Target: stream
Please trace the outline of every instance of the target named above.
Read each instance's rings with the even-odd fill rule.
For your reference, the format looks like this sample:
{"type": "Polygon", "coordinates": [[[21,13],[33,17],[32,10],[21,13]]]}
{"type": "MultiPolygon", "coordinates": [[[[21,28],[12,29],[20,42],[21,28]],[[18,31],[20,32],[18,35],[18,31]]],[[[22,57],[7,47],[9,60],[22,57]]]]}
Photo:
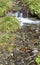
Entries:
{"type": "Polygon", "coordinates": [[[21,26],[25,23],[34,24],[40,23],[40,20],[33,18],[29,17],[31,18],[28,17],[24,18],[23,15],[23,13],[19,11],[18,11],[14,13],[10,12],[5,15],[9,16],[12,15],[10,16],[15,16],[18,21],[19,21],[21,26]]]}
{"type": "MultiPolygon", "coordinates": [[[[17,30],[16,32],[9,31],[8,34],[6,35],[7,36],[7,39],[6,40],[8,40],[7,44],[4,44],[2,49],[2,43],[0,47],[0,65],[37,65],[37,62],[35,60],[37,56],[40,56],[40,24],[39,23],[40,23],[40,20],[37,20],[38,19],[32,18],[31,17],[29,18],[29,17],[26,17],[26,18],[23,17],[23,13],[18,11],[16,12],[15,13],[9,12],[6,14],[6,16],[13,16],[16,17],[16,18],[19,22],[22,28],[17,30]],[[26,26],[25,23],[27,23],[26,26]],[[33,25],[30,25],[30,24],[33,24],[33,25]],[[38,25],[36,25],[38,23],[38,25]],[[22,27],[23,25],[24,27],[22,27]],[[9,38],[9,37],[11,37],[9,38]],[[12,45],[10,46],[10,45],[12,45]],[[34,24],[35,24],[35,25],[34,24]],[[12,35],[12,36],[11,35],[12,35]],[[36,62],[36,63],[35,63],[36,62]]],[[[2,31],[2,34],[0,34],[1,36],[0,38],[2,37],[2,34],[5,34],[5,32],[2,31]]],[[[3,40],[6,38],[4,35],[3,40]]],[[[40,65],[40,64],[39,64],[40,65]]]]}

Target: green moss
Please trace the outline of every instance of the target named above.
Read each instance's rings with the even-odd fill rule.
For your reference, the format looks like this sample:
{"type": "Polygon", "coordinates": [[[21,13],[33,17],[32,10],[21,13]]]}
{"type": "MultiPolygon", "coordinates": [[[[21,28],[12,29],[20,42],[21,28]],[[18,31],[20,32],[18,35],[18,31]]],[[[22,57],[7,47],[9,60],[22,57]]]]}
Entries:
{"type": "Polygon", "coordinates": [[[11,16],[8,16],[4,17],[0,23],[0,31],[6,31],[4,32],[12,31],[16,31],[20,26],[18,21],[15,17],[11,16]]]}
{"type": "Polygon", "coordinates": [[[11,16],[5,16],[7,17],[0,18],[1,22],[0,20],[0,33],[1,31],[0,38],[0,46],[3,42],[3,44],[11,42],[9,43],[12,43],[15,39],[14,32],[16,32],[18,28],[20,28],[19,22],[18,21],[15,17],[11,16]],[[11,32],[12,32],[12,33],[11,34],[11,32]]]}
{"type": "Polygon", "coordinates": [[[4,16],[6,11],[7,11],[7,8],[5,7],[0,7],[0,16],[4,16]]]}
{"type": "Polygon", "coordinates": [[[28,5],[31,12],[31,14],[33,14],[34,16],[34,14],[38,16],[40,19],[40,0],[23,0],[21,1],[25,4],[26,2],[27,7],[28,5]]]}
{"type": "Polygon", "coordinates": [[[12,35],[9,31],[9,33],[4,33],[1,35],[0,36],[0,43],[7,43],[11,42],[15,40],[15,37],[14,32],[12,35]]]}
{"type": "Polygon", "coordinates": [[[6,33],[4,35],[3,33],[0,37],[0,43],[7,43],[10,37],[10,35],[6,33]]]}
{"type": "Polygon", "coordinates": [[[5,13],[6,12],[12,9],[12,6],[13,4],[11,0],[0,0],[0,16],[3,16],[5,13]]]}

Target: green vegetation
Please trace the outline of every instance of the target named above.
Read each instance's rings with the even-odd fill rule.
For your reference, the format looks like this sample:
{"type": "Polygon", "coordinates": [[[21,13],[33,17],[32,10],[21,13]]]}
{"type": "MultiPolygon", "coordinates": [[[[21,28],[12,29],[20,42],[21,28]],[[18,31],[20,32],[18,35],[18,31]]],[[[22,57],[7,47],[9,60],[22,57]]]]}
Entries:
{"type": "Polygon", "coordinates": [[[0,0],[0,17],[4,16],[8,11],[15,10],[16,11],[21,9],[22,8],[18,6],[14,0],[0,0]]]}
{"type": "Polygon", "coordinates": [[[12,51],[13,48],[15,47],[12,45],[11,44],[14,44],[15,36],[14,32],[16,32],[18,28],[20,28],[20,26],[18,20],[14,17],[13,16],[5,16],[6,17],[0,18],[0,47],[4,47],[6,45],[7,46],[7,49],[8,51],[12,51]],[[9,44],[10,43],[10,44],[9,44]]]}
{"type": "Polygon", "coordinates": [[[14,47],[15,36],[14,33],[8,32],[10,33],[2,33],[2,35],[0,35],[0,47],[6,47],[6,48],[10,53],[14,47]]]}
{"type": "Polygon", "coordinates": [[[12,6],[13,4],[11,0],[0,0],[0,16],[4,16],[7,11],[12,9],[12,6]]]}
{"type": "Polygon", "coordinates": [[[19,28],[19,23],[17,19],[15,17],[11,16],[6,16],[5,18],[4,16],[0,23],[0,31],[6,31],[4,32],[12,31],[16,31],[17,28],[19,28]]]}
{"type": "Polygon", "coordinates": [[[35,61],[36,61],[37,65],[40,65],[40,56],[38,56],[35,61]]]}
{"type": "Polygon", "coordinates": [[[9,11],[13,9],[13,2],[15,5],[14,1],[10,0],[0,0],[0,47],[6,47],[7,45],[7,50],[10,51],[12,50],[14,46],[12,45],[11,44],[14,44],[15,36],[14,31],[15,33],[17,29],[20,28],[19,22],[18,21],[15,17],[11,16],[6,16],[4,17],[5,14],[9,11]],[[10,43],[10,44],[9,44],[9,43],[10,43]]]}
{"type": "Polygon", "coordinates": [[[22,0],[22,2],[28,6],[30,10],[32,15],[37,15],[40,19],[40,0],[22,0]]]}

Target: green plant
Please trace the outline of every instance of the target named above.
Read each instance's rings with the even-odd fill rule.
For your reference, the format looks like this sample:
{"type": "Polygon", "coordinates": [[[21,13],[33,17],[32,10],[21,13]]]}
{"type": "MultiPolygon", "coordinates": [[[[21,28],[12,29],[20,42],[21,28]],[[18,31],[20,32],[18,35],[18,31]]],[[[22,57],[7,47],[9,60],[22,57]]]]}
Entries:
{"type": "Polygon", "coordinates": [[[35,62],[38,64],[36,65],[40,65],[40,56],[38,56],[35,60],[35,62]]]}
{"type": "Polygon", "coordinates": [[[15,17],[11,16],[6,16],[2,18],[0,18],[0,32],[2,32],[0,36],[0,45],[4,45],[1,43],[5,43],[3,44],[8,43],[14,40],[15,36],[14,38],[13,34],[14,36],[14,32],[16,32],[18,28],[20,28],[19,22],[18,21],[15,17]],[[13,33],[11,33],[12,31],[13,33]]]}
{"type": "Polygon", "coordinates": [[[38,16],[40,19],[40,0],[22,0],[23,3],[28,6],[32,15],[34,15],[34,14],[38,16]]]}
{"type": "Polygon", "coordinates": [[[8,16],[4,17],[0,23],[0,31],[6,31],[4,32],[12,31],[16,31],[20,26],[18,21],[15,17],[11,16],[8,16]]]}
{"type": "Polygon", "coordinates": [[[0,16],[4,16],[4,14],[8,11],[12,9],[13,5],[12,0],[0,0],[0,16]]]}

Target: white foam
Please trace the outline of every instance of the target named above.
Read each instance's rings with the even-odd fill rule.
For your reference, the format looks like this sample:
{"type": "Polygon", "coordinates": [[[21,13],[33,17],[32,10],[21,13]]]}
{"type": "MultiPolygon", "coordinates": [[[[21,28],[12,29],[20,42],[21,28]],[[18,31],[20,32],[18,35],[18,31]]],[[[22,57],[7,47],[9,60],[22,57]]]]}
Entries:
{"type": "Polygon", "coordinates": [[[25,23],[33,24],[40,23],[40,20],[33,20],[29,18],[23,18],[23,13],[20,13],[19,11],[14,13],[9,12],[9,13],[5,15],[9,16],[12,15],[10,16],[15,16],[20,23],[21,26],[25,23]]]}
{"type": "Polygon", "coordinates": [[[31,52],[35,53],[38,53],[38,50],[36,49],[31,52]]]}
{"type": "Polygon", "coordinates": [[[40,20],[35,20],[35,21],[28,18],[18,17],[20,18],[16,17],[18,20],[19,22],[20,20],[20,24],[21,26],[25,23],[33,24],[40,23],[40,20]]]}

